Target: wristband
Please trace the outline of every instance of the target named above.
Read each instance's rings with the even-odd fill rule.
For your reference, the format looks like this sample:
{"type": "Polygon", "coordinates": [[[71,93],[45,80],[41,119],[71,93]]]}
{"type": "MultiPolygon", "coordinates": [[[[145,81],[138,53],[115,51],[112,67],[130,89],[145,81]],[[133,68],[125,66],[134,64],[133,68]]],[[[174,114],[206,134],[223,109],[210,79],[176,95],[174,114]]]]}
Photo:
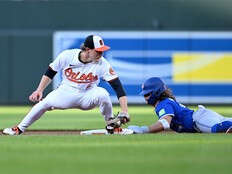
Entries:
{"type": "Polygon", "coordinates": [[[162,119],[158,120],[162,125],[164,129],[165,130],[170,128],[170,125],[166,119],[162,119]]]}

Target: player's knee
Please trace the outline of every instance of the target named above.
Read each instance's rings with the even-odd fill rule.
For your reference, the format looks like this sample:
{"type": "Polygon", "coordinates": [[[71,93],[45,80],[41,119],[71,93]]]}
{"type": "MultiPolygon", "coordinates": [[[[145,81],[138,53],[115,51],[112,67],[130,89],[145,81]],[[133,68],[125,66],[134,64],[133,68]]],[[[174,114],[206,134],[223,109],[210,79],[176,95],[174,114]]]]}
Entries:
{"type": "Polygon", "coordinates": [[[98,100],[101,102],[105,103],[112,102],[110,100],[109,93],[104,89],[102,87],[100,91],[99,89],[98,96],[98,100]]]}
{"type": "Polygon", "coordinates": [[[51,110],[52,106],[51,105],[48,101],[42,101],[44,100],[40,101],[38,104],[40,108],[41,106],[41,110],[42,110],[46,111],[51,110]]]}
{"type": "Polygon", "coordinates": [[[226,132],[232,125],[232,122],[230,121],[223,121],[223,122],[216,124],[211,128],[211,132],[214,133],[226,132]]]}

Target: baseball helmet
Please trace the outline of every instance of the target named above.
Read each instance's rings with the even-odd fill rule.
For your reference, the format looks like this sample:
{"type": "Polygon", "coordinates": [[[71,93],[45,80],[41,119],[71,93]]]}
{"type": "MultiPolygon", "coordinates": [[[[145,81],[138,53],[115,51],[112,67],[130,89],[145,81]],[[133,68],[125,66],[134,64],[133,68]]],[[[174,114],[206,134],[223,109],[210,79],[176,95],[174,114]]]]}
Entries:
{"type": "Polygon", "coordinates": [[[142,92],[141,90],[140,95],[144,95],[143,96],[151,93],[151,95],[148,100],[148,104],[154,105],[160,96],[167,88],[163,81],[160,78],[156,77],[152,77],[148,79],[147,79],[142,86],[142,92]]]}

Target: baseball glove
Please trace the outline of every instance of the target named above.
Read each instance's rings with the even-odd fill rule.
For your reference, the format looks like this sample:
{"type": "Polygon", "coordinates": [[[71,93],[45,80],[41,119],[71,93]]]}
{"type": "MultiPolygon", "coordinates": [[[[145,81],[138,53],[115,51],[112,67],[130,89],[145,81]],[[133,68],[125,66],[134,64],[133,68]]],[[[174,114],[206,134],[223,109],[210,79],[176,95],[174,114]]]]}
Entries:
{"type": "Polygon", "coordinates": [[[106,123],[107,123],[106,130],[107,130],[109,134],[113,134],[115,129],[119,128],[122,124],[125,124],[130,121],[130,117],[128,113],[123,112],[119,112],[114,118],[110,118],[106,123]]]}
{"type": "Polygon", "coordinates": [[[119,112],[116,117],[117,118],[120,120],[121,124],[125,124],[129,122],[130,121],[130,117],[128,113],[124,112],[119,112]]]}

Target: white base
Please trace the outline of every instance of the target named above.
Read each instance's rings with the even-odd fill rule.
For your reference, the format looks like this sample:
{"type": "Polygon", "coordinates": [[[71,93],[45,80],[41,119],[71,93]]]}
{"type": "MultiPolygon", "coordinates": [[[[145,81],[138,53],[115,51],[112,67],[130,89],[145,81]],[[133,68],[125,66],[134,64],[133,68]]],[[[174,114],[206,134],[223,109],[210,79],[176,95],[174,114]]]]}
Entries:
{"type": "MultiPolygon", "coordinates": [[[[82,131],[81,130],[80,135],[111,135],[105,130],[107,129],[95,129],[97,130],[92,130],[82,131]]],[[[118,132],[116,132],[113,134],[126,135],[133,134],[133,131],[129,129],[125,128],[123,128],[122,131],[118,132]]]]}

